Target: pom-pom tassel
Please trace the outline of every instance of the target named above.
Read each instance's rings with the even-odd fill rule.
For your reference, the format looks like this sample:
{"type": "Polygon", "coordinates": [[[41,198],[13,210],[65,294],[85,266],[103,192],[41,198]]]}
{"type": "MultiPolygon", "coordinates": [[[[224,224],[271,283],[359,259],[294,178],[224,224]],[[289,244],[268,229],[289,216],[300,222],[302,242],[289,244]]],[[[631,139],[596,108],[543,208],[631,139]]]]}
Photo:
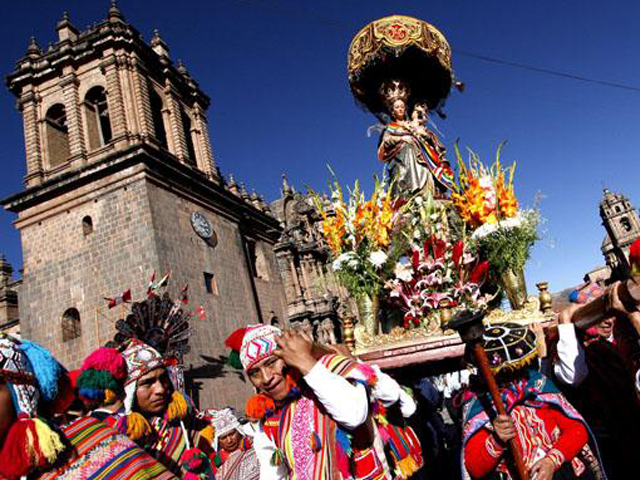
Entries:
{"type": "Polygon", "coordinates": [[[127,435],[131,440],[137,441],[151,434],[151,427],[146,419],[140,414],[136,412],[133,412],[119,419],[116,425],[116,430],[120,433],[127,435]]]}
{"type": "Polygon", "coordinates": [[[415,460],[412,456],[408,456],[396,464],[395,472],[398,477],[402,479],[407,479],[411,477],[414,473],[418,471],[419,466],[415,460]]]}
{"type": "Polygon", "coordinates": [[[271,465],[275,466],[279,466],[282,465],[284,460],[282,451],[280,449],[276,449],[272,455],[271,460],[271,465]]]}
{"type": "Polygon", "coordinates": [[[311,434],[310,445],[313,452],[316,452],[320,451],[322,446],[321,441],[317,433],[316,434],[315,432],[311,434]]]}
{"type": "Polygon", "coordinates": [[[58,433],[51,429],[52,428],[39,418],[33,419],[35,427],[39,449],[46,460],[46,464],[52,464],[58,459],[59,454],[63,452],[65,448],[58,433]]]}
{"type": "Polygon", "coordinates": [[[227,364],[232,367],[236,369],[242,370],[243,368],[242,364],[240,360],[240,357],[238,352],[234,350],[232,350],[227,359],[227,364]]]}
{"type": "Polygon", "coordinates": [[[205,454],[199,448],[191,448],[184,451],[180,458],[180,463],[182,468],[186,473],[182,476],[183,480],[197,480],[211,478],[212,474],[210,465],[205,454]]]}
{"type": "Polygon", "coordinates": [[[47,466],[54,462],[64,447],[58,434],[40,420],[28,418],[25,414],[21,414],[11,427],[4,442],[0,457],[11,461],[0,462],[0,477],[5,477],[10,480],[14,480],[27,475],[36,469],[47,466]]]}
{"type": "Polygon", "coordinates": [[[350,465],[350,459],[352,452],[351,442],[348,433],[342,429],[338,428],[336,432],[337,456],[337,465],[344,478],[351,478],[350,465]]]}
{"type": "Polygon", "coordinates": [[[275,411],[275,404],[273,400],[267,396],[262,394],[258,394],[250,397],[247,402],[245,409],[245,412],[248,418],[253,421],[257,421],[263,419],[270,412],[275,411]]]}
{"type": "Polygon", "coordinates": [[[188,404],[185,398],[181,393],[177,392],[173,392],[171,401],[168,406],[166,414],[166,420],[170,422],[177,420],[181,420],[185,418],[188,412],[188,404]]]}
{"type": "Polygon", "coordinates": [[[213,426],[209,424],[200,431],[200,436],[206,440],[209,445],[213,444],[213,440],[215,435],[215,430],[213,426]]]}

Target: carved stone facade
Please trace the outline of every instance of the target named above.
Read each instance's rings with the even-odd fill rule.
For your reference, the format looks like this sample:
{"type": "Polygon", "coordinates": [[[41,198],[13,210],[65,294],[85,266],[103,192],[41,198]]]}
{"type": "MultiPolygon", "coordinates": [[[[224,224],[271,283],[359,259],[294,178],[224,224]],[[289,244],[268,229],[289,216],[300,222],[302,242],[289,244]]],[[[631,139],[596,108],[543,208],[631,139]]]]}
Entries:
{"type": "Polygon", "coordinates": [[[283,175],[282,197],[272,203],[272,211],[280,221],[283,232],[279,242],[274,246],[284,286],[287,302],[287,318],[293,327],[304,330],[323,343],[336,343],[340,338],[340,325],[339,318],[352,314],[353,308],[344,289],[338,286],[328,264],[329,252],[321,232],[321,219],[314,206],[310,195],[304,195],[295,191],[283,175]]]}
{"type": "Polygon", "coordinates": [[[602,243],[601,250],[611,274],[612,279],[619,279],[627,277],[631,271],[628,261],[629,250],[631,245],[640,235],[640,222],[637,211],[631,204],[629,200],[621,194],[617,194],[605,189],[599,210],[603,225],[607,233],[602,243]]]}
{"type": "Polygon", "coordinates": [[[149,46],[113,3],[105,20],[80,33],[66,15],[57,26],[59,41],[46,51],[41,51],[33,38],[25,55],[6,79],[9,90],[17,97],[24,124],[27,172],[24,191],[2,201],[5,208],[19,215],[15,223],[20,232],[24,262],[20,296],[21,334],[50,348],[69,368],[77,368],[86,355],[113,336],[115,322],[122,311],[108,310],[103,297],[113,297],[131,287],[134,300],[143,299],[151,272],[172,272],[168,290],[176,298],[184,285],[189,284],[190,304],[204,306],[205,317],[193,319],[192,352],[185,358],[194,396],[203,407],[230,404],[239,407],[251,389],[224,365],[224,338],[241,325],[285,317],[285,299],[274,250],[282,229],[263,200],[221,177],[212,153],[205,113],[211,102],[181,63],[173,64],[168,47],[157,31],[149,46]],[[208,224],[210,235],[197,222],[208,224]]]}
{"type": "Polygon", "coordinates": [[[0,332],[16,334],[20,333],[19,317],[18,292],[21,280],[12,280],[13,268],[7,261],[4,255],[0,255],[0,332]]]}

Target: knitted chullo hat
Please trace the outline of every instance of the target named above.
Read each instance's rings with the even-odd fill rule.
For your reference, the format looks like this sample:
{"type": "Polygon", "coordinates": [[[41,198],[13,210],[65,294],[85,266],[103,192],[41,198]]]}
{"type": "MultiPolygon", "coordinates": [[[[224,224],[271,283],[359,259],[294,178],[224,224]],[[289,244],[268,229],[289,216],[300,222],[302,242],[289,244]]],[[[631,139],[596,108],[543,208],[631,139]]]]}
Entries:
{"type": "Polygon", "coordinates": [[[124,385],[127,378],[127,364],[124,358],[115,348],[107,347],[100,347],[86,358],[81,368],[81,372],[77,380],[78,393],[82,401],[92,408],[107,404],[111,404],[124,395],[124,385]]]}
{"type": "Polygon", "coordinates": [[[257,363],[273,354],[278,347],[275,339],[282,334],[279,328],[269,325],[257,324],[242,328],[237,330],[226,339],[225,344],[232,349],[233,354],[238,356],[243,369],[247,371],[257,363]]]}
{"type": "Polygon", "coordinates": [[[240,423],[233,409],[228,407],[220,410],[211,410],[207,412],[210,416],[212,425],[214,430],[213,446],[214,450],[218,451],[218,440],[231,432],[235,430],[244,436],[244,432],[242,431],[240,423]]]}
{"type": "MultiPolygon", "coordinates": [[[[144,416],[134,410],[138,380],[148,373],[159,368],[165,368],[165,363],[163,358],[157,350],[136,339],[132,339],[127,342],[122,355],[126,362],[128,373],[124,388],[125,392],[124,406],[126,415],[117,422],[117,430],[127,434],[132,440],[138,440],[146,436],[151,432],[151,428],[144,416]]],[[[164,416],[166,421],[182,420],[189,411],[189,405],[186,398],[178,392],[174,391],[164,416]]]]}
{"type": "Polygon", "coordinates": [[[0,477],[5,477],[11,480],[25,476],[38,469],[43,469],[52,465],[65,448],[59,434],[43,419],[38,416],[38,412],[44,405],[54,410],[57,397],[66,393],[60,389],[63,384],[69,385],[67,374],[64,368],[52,357],[50,353],[38,345],[27,341],[21,341],[8,335],[0,334],[0,377],[10,389],[17,418],[9,430],[0,451],[0,458],[10,461],[0,462],[0,477]]]}

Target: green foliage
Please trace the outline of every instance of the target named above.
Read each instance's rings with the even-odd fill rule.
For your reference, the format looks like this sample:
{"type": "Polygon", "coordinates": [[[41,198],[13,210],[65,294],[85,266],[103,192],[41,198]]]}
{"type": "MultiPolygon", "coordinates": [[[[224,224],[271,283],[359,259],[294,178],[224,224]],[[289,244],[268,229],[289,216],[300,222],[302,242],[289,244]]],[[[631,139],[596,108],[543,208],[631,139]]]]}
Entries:
{"type": "Polygon", "coordinates": [[[522,222],[516,226],[499,228],[490,234],[475,239],[478,251],[482,258],[486,258],[489,262],[492,275],[497,278],[501,277],[503,273],[510,269],[515,272],[523,269],[530,255],[531,246],[539,239],[538,228],[540,218],[537,210],[528,210],[523,213],[522,222]]]}

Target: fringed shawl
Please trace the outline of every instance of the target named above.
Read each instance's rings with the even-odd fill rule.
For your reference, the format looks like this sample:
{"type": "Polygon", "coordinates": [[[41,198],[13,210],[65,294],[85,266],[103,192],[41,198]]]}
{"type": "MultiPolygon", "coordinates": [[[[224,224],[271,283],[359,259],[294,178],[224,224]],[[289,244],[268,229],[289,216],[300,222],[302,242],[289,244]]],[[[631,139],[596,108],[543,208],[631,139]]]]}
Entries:
{"type": "Polygon", "coordinates": [[[118,434],[112,429],[97,419],[90,416],[80,418],[63,428],[63,432],[72,447],[68,456],[64,458],[63,464],[39,477],[44,480],[57,479],[94,479],[108,480],[121,479],[142,480],[155,479],[162,480],[176,478],[173,474],[167,471],[163,465],[154,459],[126,436],[118,434]]]}

